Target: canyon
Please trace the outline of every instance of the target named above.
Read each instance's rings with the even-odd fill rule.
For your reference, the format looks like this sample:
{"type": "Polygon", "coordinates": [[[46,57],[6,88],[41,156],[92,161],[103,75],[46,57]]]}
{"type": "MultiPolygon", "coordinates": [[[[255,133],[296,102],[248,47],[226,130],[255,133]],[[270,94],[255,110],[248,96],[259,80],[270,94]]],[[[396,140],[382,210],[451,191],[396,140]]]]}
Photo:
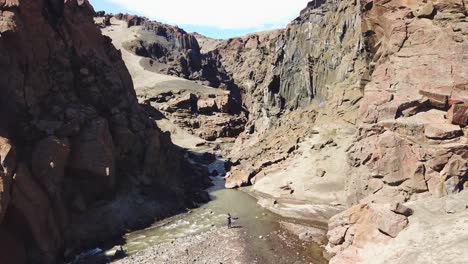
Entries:
{"type": "MultiPolygon", "coordinates": [[[[212,184],[209,176],[225,176],[225,188],[246,191],[281,221],[281,227],[274,226],[272,237],[282,237],[295,247],[320,248],[311,259],[295,259],[285,251],[283,255],[296,263],[323,262],[326,258],[329,263],[463,263],[468,256],[468,197],[464,189],[468,186],[468,4],[465,0],[314,0],[285,28],[224,40],[213,39],[136,15],[96,13],[87,0],[54,1],[0,0],[0,64],[3,69],[0,73],[0,160],[0,263],[57,263],[72,259],[79,252],[119,239],[125,233],[146,227],[159,220],[199,206],[192,213],[197,217],[210,197],[206,190],[212,184]],[[221,162],[223,169],[209,169],[215,162],[221,162]],[[284,236],[277,228],[296,232],[284,236]]],[[[174,241],[195,252],[198,244],[209,249],[212,238],[222,236],[224,230],[214,229],[187,240],[182,239],[164,242],[156,250],[170,250],[174,241]]],[[[243,240],[242,231],[234,230],[219,245],[232,244],[238,257],[225,256],[224,261],[246,263],[252,260],[248,248],[238,242],[243,240]]],[[[133,258],[125,258],[122,263],[168,261],[157,258],[150,247],[133,258]]],[[[173,251],[173,262],[190,262],[198,256],[173,251]]],[[[204,254],[208,263],[219,256],[208,250],[204,254]]]]}

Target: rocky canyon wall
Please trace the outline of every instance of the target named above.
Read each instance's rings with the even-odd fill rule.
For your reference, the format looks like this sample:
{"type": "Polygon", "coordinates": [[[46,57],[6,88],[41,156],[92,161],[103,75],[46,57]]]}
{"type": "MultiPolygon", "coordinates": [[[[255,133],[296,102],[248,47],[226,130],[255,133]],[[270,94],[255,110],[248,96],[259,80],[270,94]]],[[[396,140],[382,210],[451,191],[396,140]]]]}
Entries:
{"type": "Polygon", "coordinates": [[[66,1],[4,0],[0,3],[0,85],[1,92],[0,123],[0,263],[53,263],[63,261],[64,256],[100,242],[138,224],[139,217],[155,215],[163,210],[163,200],[172,208],[186,206],[189,197],[203,187],[204,183],[194,183],[198,173],[183,178],[184,171],[194,171],[183,161],[183,152],[172,145],[168,134],[163,134],[138,104],[131,78],[118,52],[107,37],[103,37],[93,20],[94,12],[87,0],[70,0],[66,1]],[[151,198],[152,206],[138,206],[138,201],[151,198]],[[118,207],[112,206],[121,199],[118,207]]]}
{"type": "MultiPolygon", "coordinates": [[[[274,209],[282,206],[277,201],[291,199],[310,203],[358,205],[331,221],[330,251],[337,255],[334,262],[359,261],[354,253],[364,245],[360,238],[347,250],[353,243],[354,228],[359,218],[369,216],[372,221],[390,219],[393,231],[403,229],[407,222],[401,213],[366,204],[373,203],[405,202],[445,196],[460,192],[465,188],[468,175],[467,98],[468,47],[467,36],[467,10],[465,1],[312,1],[285,30],[256,34],[243,38],[230,40],[218,46],[224,68],[230,72],[243,93],[243,102],[249,110],[250,118],[246,131],[237,140],[238,147],[231,153],[234,166],[227,180],[228,188],[253,184],[253,189],[277,199],[270,206],[274,209]],[[306,153],[313,155],[302,162],[314,162],[311,166],[302,166],[304,172],[290,167],[301,167],[297,157],[306,153]],[[343,198],[328,199],[321,193],[325,188],[343,198]],[[302,178],[290,176],[297,173],[303,174],[302,178]],[[311,149],[304,150],[308,141],[311,149]]],[[[379,226],[385,237],[397,235],[387,233],[379,226]]]]}
{"type": "MultiPolygon", "coordinates": [[[[233,72],[233,77],[243,94],[243,102],[249,111],[249,120],[246,131],[238,139],[238,148],[234,148],[232,155],[234,163],[238,165],[239,170],[234,170],[231,178],[232,182],[229,186],[243,185],[260,172],[263,165],[250,164],[249,152],[241,150],[246,146],[252,146],[253,152],[262,153],[266,157],[265,164],[277,163],[275,157],[282,156],[281,160],[286,159],[301,140],[308,137],[317,123],[344,123],[353,127],[357,122],[358,103],[362,97],[362,91],[371,71],[370,64],[370,52],[361,29],[361,3],[357,1],[312,1],[296,20],[291,23],[283,30],[254,34],[245,38],[235,39],[227,42],[225,47],[218,46],[223,57],[223,65],[229,72],[233,72]],[[272,134],[276,138],[282,134],[288,142],[289,152],[257,143],[272,134]],[[289,116],[307,113],[299,123],[289,122],[289,116]],[[303,127],[307,132],[290,128],[295,126],[303,127]],[[238,49],[241,58],[235,57],[238,49]]],[[[341,127],[337,130],[344,130],[347,128],[341,127]]]]}
{"type": "MultiPolygon", "coordinates": [[[[256,140],[287,121],[281,121],[283,115],[301,108],[307,108],[317,113],[315,119],[305,120],[303,126],[322,126],[326,123],[337,123],[342,122],[352,125],[357,132],[352,145],[348,150],[350,169],[358,174],[373,176],[358,183],[351,176],[348,187],[366,195],[377,190],[366,192],[362,182],[379,182],[392,187],[417,181],[409,178],[410,172],[395,172],[394,167],[403,168],[426,175],[426,167],[436,168],[439,173],[450,158],[429,167],[431,157],[443,156],[444,150],[464,160],[466,153],[465,121],[462,117],[466,112],[466,36],[466,9],[462,1],[440,1],[436,2],[406,1],[314,1],[283,31],[265,33],[228,41],[223,46],[225,68],[232,72],[239,87],[243,88],[244,102],[250,111],[250,125],[238,141],[245,142],[256,140]],[[386,136],[393,140],[379,156],[375,151],[386,136]],[[247,72],[240,69],[262,69],[255,72],[247,72]],[[251,55],[267,51],[262,53],[266,58],[251,55]],[[240,50],[240,59],[232,54],[240,50]],[[412,148],[416,146],[417,150],[425,149],[423,154],[412,148]],[[403,145],[412,146],[408,149],[401,149],[403,145]],[[414,161],[409,167],[404,162],[414,161]],[[261,74],[257,80],[254,74],[261,74]]],[[[412,185],[410,193],[417,193],[436,189],[412,185]]],[[[460,189],[463,184],[457,182],[448,189],[460,189]]],[[[238,155],[234,152],[234,156],[239,159],[248,154],[244,151],[238,155]]],[[[464,170],[455,174],[465,174],[464,170]]]]}
{"type": "MultiPolygon", "coordinates": [[[[222,41],[209,39],[197,34],[191,35],[173,28],[171,34],[182,34],[190,45],[171,49],[160,58],[155,51],[145,55],[150,60],[167,65],[159,69],[155,66],[153,70],[195,80],[216,87],[228,87],[248,119],[244,131],[236,140],[230,154],[232,166],[225,183],[230,188],[252,185],[250,190],[260,198],[260,203],[274,211],[289,216],[326,221],[340,210],[349,209],[331,219],[327,249],[335,263],[372,262],[373,258],[365,259],[361,249],[371,244],[390,243],[416,219],[423,219],[426,213],[432,218],[441,212],[424,212],[425,203],[442,204],[456,196],[455,200],[463,200],[463,195],[455,196],[467,186],[468,174],[467,104],[468,40],[467,2],[463,0],[354,0],[350,1],[314,0],[285,28],[222,41]],[[182,70],[164,72],[164,67],[177,68],[184,63],[177,59],[191,54],[198,56],[188,75],[182,70]],[[407,203],[413,203],[419,212],[406,207],[407,203]]],[[[154,43],[163,43],[154,27],[150,38],[142,31],[143,40],[131,44],[144,50],[150,50],[154,43]]],[[[445,212],[465,213],[450,209],[443,210],[443,219],[452,220],[445,212]]],[[[392,262],[382,258],[381,263],[392,262]]],[[[130,18],[128,25],[134,24],[130,18]]]]}
{"type": "Polygon", "coordinates": [[[130,41],[123,43],[123,47],[134,54],[142,57],[140,64],[147,70],[158,73],[175,76],[190,80],[196,81],[200,84],[221,89],[230,91],[230,99],[232,102],[231,113],[238,114],[241,110],[241,101],[239,90],[229,73],[225,70],[219,61],[217,52],[212,52],[202,53],[202,49],[198,43],[197,36],[207,46],[216,46],[218,41],[210,39],[204,38],[196,33],[190,34],[178,27],[165,24],[156,21],[152,21],[147,18],[125,14],[118,14],[114,15],[101,12],[97,14],[99,23],[102,27],[110,26],[111,19],[117,19],[125,22],[129,28],[134,27],[138,28],[136,38],[130,41]]]}

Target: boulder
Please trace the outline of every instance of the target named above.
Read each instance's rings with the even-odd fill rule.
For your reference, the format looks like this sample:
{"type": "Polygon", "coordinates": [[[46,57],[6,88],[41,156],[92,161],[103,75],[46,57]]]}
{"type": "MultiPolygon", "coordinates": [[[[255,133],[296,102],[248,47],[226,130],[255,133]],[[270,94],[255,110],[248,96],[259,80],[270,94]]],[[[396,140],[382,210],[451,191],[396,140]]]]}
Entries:
{"type": "Polygon", "coordinates": [[[177,110],[180,109],[189,110],[193,112],[196,110],[197,101],[198,97],[194,94],[192,93],[188,93],[181,97],[177,97],[176,99],[172,100],[169,102],[168,111],[172,112],[177,110]]]}
{"type": "Polygon", "coordinates": [[[377,149],[373,149],[373,147],[368,145],[363,145],[363,148],[371,148],[371,152],[373,156],[372,160],[366,165],[373,170],[375,175],[382,177],[385,183],[392,186],[397,186],[410,179],[418,167],[417,149],[414,148],[411,143],[397,134],[392,132],[386,132],[379,136],[377,149]]]}
{"type": "Polygon", "coordinates": [[[467,126],[468,124],[468,103],[465,103],[461,104],[453,104],[449,110],[447,114],[447,119],[453,124],[463,126],[467,126]]]}
{"type": "Polygon", "coordinates": [[[403,183],[403,189],[411,193],[420,193],[428,191],[428,187],[425,178],[426,170],[425,166],[421,163],[419,164],[418,164],[414,172],[409,180],[403,183]]]}
{"type": "Polygon", "coordinates": [[[211,114],[218,111],[218,107],[215,99],[211,98],[206,98],[208,99],[199,99],[197,103],[197,108],[199,113],[206,114],[211,114]]]}
{"type": "Polygon", "coordinates": [[[438,172],[440,172],[444,167],[450,159],[452,157],[453,153],[450,152],[445,150],[440,150],[436,152],[435,151],[434,158],[430,159],[427,163],[429,167],[438,172]]]}
{"type": "Polygon", "coordinates": [[[244,186],[248,185],[251,177],[251,173],[246,169],[244,168],[235,167],[227,174],[225,187],[228,188],[235,188],[244,186]]]}
{"type": "Polygon", "coordinates": [[[380,231],[389,236],[393,238],[395,238],[408,224],[408,220],[407,220],[406,216],[399,214],[393,214],[386,211],[384,213],[379,219],[377,223],[379,231],[380,231]]]}
{"type": "Polygon", "coordinates": [[[360,259],[357,250],[367,245],[375,243],[385,243],[394,238],[408,225],[408,218],[403,214],[394,212],[394,210],[401,212],[407,212],[401,205],[397,205],[370,203],[362,203],[354,206],[341,213],[334,216],[329,220],[327,236],[329,240],[326,250],[334,259],[335,263],[347,263],[337,261],[344,258],[360,259]]]}
{"type": "Polygon", "coordinates": [[[425,130],[424,132],[426,137],[430,139],[445,140],[455,138],[460,136],[464,134],[463,133],[460,127],[461,126],[449,124],[428,124],[425,126],[425,130]]]}
{"type": "Polygon", "coordinates": [[[395,212],[395,213],[403,215],[408,217],[412,215],[413,214],[413,210],[411,208],[407,207],[404,205],[400,203],[394,203],[390,205],[390,207],[391,211],[395,212]]]}
{"type": "Polygon", "coordinates": [[[217,107],[219,111],[224,113],[228,113],[231,111],[231,107],[230,94],[223,94],[221,95],[217,95],[215,100],[216,102],[217,107]]]}
{"type": "Polygon", "coordinates": [[[427,89],[429,90],[423,89],[419,90],[419,94],[423,95],[426,99],[427,98],[430,104],[431,105],[436,108],[445,108],[447,107],[449,98],[451,93],[451,89],[447,87],[445,90],[445,88],[441,88],[427,89]]]}
{"type": "Polygon", "coordinates": [[[345,240],[345,235],[349,228],[349,226],[338,226],[338,227],[331,229],[327,234],[328,242],[332,244],[333,245],[338,245],[342,244],[345,240]]]}
{"type": "Polygon", "coordinates": [[[70,157],[69,168],[70,176],[80,186],[76,189],[83,191],[88,199],[92,200],[105,194],[112,190],[115,182],[115,172],[114,149],[113,142],[106,119],[98,118],[91,121],[81,130],[80,135],[73,139],[70,157]]]}
{"type": "Polygon", "coordinates": [[[451,177],[464,177],[468,175],[468,160],[461,157],[461,156],[457,155],[453,155],[447,163],[441,172],[441,176],[445,179],[447,179],[451,177]]]}
{"type": "Polygon", "coordinates": [[[415,8],[414,7],[412,13],[413,11],[414,16],[421,18],[429,18],[434,15],[435,10],[434,5],[430,2],[429,2],[415,8]]]}

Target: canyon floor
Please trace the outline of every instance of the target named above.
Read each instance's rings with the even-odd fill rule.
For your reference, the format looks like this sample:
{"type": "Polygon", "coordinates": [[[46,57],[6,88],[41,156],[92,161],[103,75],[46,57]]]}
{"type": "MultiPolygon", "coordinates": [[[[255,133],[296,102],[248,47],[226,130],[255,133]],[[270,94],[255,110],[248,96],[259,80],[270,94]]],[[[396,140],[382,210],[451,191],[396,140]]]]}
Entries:
{"type": "MultiPolygon", "coordinates": [[[[326,224],[322,222],[301,220],[281,216],[265,209],[258,204],[251,189],[233,190],[224,188],[224,177],[226,173],[222,157],[232,146],[233,138],[219,138],[214,141],[207,141],[181,127],[170,116],[159,118],[157,126],[164,131],[170,132],[172,141],[177,145],[193,154],[192,161],[197,162],[207,153],[216,155],[218,159],[206,164],[213,177],[214,186],[208,190],[212,200],[196,209],[155,223],[149,228],[129,233],[124,237],[125,243],[123,247],[130,256],[115,262],[119,263],[326,263],[321,245],[325,242],[326,224]],[[234,228],[230,229],[225,228],[226,215],[229,211],[238,220],[234,220],[234,228]]],[[[193,93],[203,96],[223,94],[222,90],[201,85],[195,82],[146,70],[141,57],[135,55],[122,47],[124,42],[131,40],[138,35],[138,27],[126,28],[126,23],[112,18],[112,25],[103,29],[103,33],[111,38],[115,46],[119,49],[133,79],[137,96],[141,101],[167,93],[193,93]]],[[[118,247],[106,251],[107,255],[113,255],[118,247]]],[[[300,210],[302,204],[290,205],[300,210]]]]}

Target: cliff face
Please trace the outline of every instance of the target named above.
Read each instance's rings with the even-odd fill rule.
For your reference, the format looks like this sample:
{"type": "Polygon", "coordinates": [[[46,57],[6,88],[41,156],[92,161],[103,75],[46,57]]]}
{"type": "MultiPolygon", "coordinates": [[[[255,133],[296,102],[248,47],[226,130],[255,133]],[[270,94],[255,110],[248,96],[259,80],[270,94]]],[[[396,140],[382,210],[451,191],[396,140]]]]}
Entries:
{"type": "MultiPolygon", "coordinates": [[[[269,129],[279,125],[284,113],[302,108],[310,108],[317,112],[317,121],[307,122],[303,125],[320,126],[327,122],[344,122],[360,130],[349,153],[350,163],[354,167],[360,167],[355,161],[363,159],[365,148],[374,153],[375,148],[367,144],[380,142],[378,135],[412,137],[412,145],[433,145],[439,149],[446,143],[464,149],[465,143],[463,128],[467,124],[455,116],[465,113],[466,93],[466,79],[462,73],[466,71],[465,8],[462,2],[439,2],[426,4],[416,1],[405,2],[397,1],[384,2],[374,1],[313,1],[286,30],[255,35],[226,42],[223,46],[219,46],[223,66],[231,72],[236,83],[242,89],[244,102],[251,113],[248,131],[238,140],[242,142],[257,141],[269,129]],[[261,69],[250,72],[242,69],[261,69]],[[233,55],[239,51],[240,59],[233,55]]],[[[378,157],[372,152],[363,161],[370,170],[366,175],[374,175],[373,180],[383,178],[383,182],[391,184],[406,182],[408,173],[397,174],[395,181],[386,178],[385,168],[393,162],[399,167],[408,157],[401,157],[400,161],[386,159],[386,155],[378,157]]],[[[246,152],[238,154],[234,151],[234,156],[241,161],[246,152]]],[[[400,151],[395,149],[396,153],[387,156],[395,157],[400,151]]],[[[254,169],[250,178],[259,171],[254,169]]],[[[409,170],[418,171],[416,165],[409,170]]],[[[402,146],[397,142],[390,146],[402,146]]]]}
{"type": "Polygon", "coordinates": [[[186,178],[181,177],[187,169],[182,152],[173,146],[168,135],[162,133],[138,104],[130,76],[118,52],[107,37],[103,37],[93,21],[94,11],[86,0],[54,1],[27,1],[0,1],[0,87],[1,91],[0,116],[2,121],[0,125],[0,233],[0,263],[23,263],[27,262],[50,263],[61,261],[65,250],[69,253],[115,235],[137,223],[137,218],[146,214],[158,213],[156,207],[138,209],[133,199],[151,199],[155,202],[174,199],[169,203],[175,207],[185,205],[185,199],[202,187],[197,184],[189,187],[196,175],[186,178]],[[110,204],[117,199],[123,199],[121,210],[113,210],[110,204]],[[148,189],[161,190],[158,195],[148,189]]]}
{"type": "Polygon", "coordinates": [[[254,119],[263,118],[273,118],[285,112],[309,105],[313,99],[324,101],[330,96],[332,87],[344,82],[349,86],[362,86],[359,82],[361,76],[366,74],[365,51],[361,42],[359,27],[360,21],[356,4],[336,4],[323,1],[313,2],[301,12],[301,16],[291,23],[286,29],[250,35],[244,38],[234,39],[218,46],[222,64],[231,74],[243,93],[243,99],[254,119]]]}
{"type": "MultiPolygon", "coordinates": [[[[195,34],[190,34],[178,27],[172,26],[147,19],[147,18],[125,14],[109,15],[99,14],[98,23],[105,27],[110,26],[110,19],[117,19],[125,22],[129,28],[134,27],[138,28],[136,38],[122,44],[123,48],[138,56],[143,57],[139,64],[146,70],[158,73],[180,77],[185,79],[192,80],[204,85],[230,91],[233,104],[232,109],[233,113],[239,113],[241,109],[240,96],[238,89],[229,75],[219,62],[217,53],[202,53],[195,34]]],[[[206,39],[205,44],[215,46],[217,41],[206,39]]]]}
{"type": "MultiPolygon", "coordinates": [[[[233,72],[233,77],[243,94],[243,101],[250,113],[246,132],[238,138],[238,148],[234,148],[231,155],[237,168],[228,180],[228,187],[245,184],[262,170],[265,164],[274,164],[281,160],[287,159],[297,147],[297,144],[310,136],[316,124],[327,123],[337,126],[323,133],[317,141],[326,143],[335,133],[330,130],[343,131],[353,129],[357,121],[358,103],[362,96],[362,91],[371,71],[369,51],[361,30],[360,2],[313,1],[285,30],[255,34],[243,39],[236,39],[227,43],[225,47],[218,46],[223,57],[223,65],[229,72],[233,72]],[[256,144],[272,134],[284,135],[284,140],[275,145],[291,145],[288,152],[263,144],[256,144]],[[246,145],[253,147],[252,153],[259,153],[264,159],[260,164],[254,164],[249,157],[249,151],[243,151],[246,145]],[[291,123],[287,118],[305,113],[301,124],[291,123]],[[234,54],[236,49],[227,48],[238,42],[241,58],[237,59],[234,54]],[[303,127],[307,133],[290,127],[303,127]],[[257,69],[247,71],[244,69],[257,69]]],[[[346,132],[343,138],[349,137],[350,132],[346,132]]],[[[348,142],[341,146],[346,150],[348,142]]],[[[346,181],[341,177],[336,181],[346,181]]],[[[317,164],[318,169],[323,164],[317,164]]]]}
{"type": "Polygon", "coordinates": [[[383,221],[386,227],[379,226],[373,231],[381,235],[388,226],[397,227],[389,237],[394,237],[408,223],[407,219],[388,209],[374,208],[366,203],[405,202],[450,195],[465,189],[468,175],[468,144],[466,126],[468,48],[467,35],[467,10],[465,1],[312,1],[285,30],[258,34],[227,41],[217,46],[223,67],[232,75],[243,96],[243,101],[250,113],[246,131],[239,137],[231,155],[234,166],[227,180],[227,187],[233,187],[253,184],[253,191],[275,198],[275,203],[266,205],[279,212],[290,213],[291,209],[280,201],[293,200],[322,205],[363,203],[330,222],[330,252],[337,255],[335,262],[359,261],[356,249],[371,241],[388,241],[389,233],[370,238],[353,236],[366,233],[359,221],[383,221]]]}

